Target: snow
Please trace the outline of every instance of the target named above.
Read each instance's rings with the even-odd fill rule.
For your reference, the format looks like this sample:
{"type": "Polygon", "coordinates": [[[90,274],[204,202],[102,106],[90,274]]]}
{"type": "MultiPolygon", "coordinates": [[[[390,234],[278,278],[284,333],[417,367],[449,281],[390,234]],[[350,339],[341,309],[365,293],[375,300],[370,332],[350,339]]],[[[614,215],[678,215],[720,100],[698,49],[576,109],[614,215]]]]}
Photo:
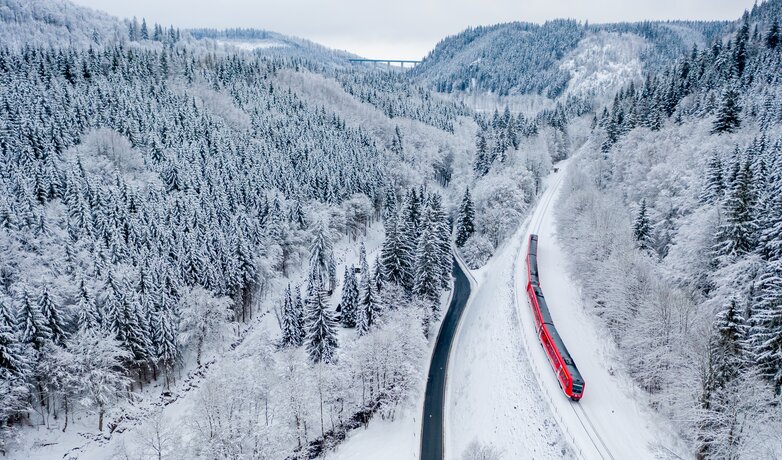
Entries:
{"type": "Polygon", "coordinates": [[[277,40],[270,39],[268,40],[250,40],[246,41],[226,40],[216,40],[218,44],[235,47],[242,50],[251,51],[258,49],[280,48],[289,46],[290,45],[277,40]]]}
{"type": "Polygon", "coordinates": [[[646,406],[644,393],[636,387],[614,362],[615,348],[608,334],[584,311],[578,285],[568,276],[567,259],[557,241],[552,203],[556,204],[567,166],[566,162],[560,165],[560,172],[553,179],[531,219],[529,231],[525,236],[522,251],[517,254],[516,287],[518,308],[529,358],[536,370],[536,377],[560,423],[576,451],[586,458],[657,458],[676,457],[675,451],[681,450],[680,442],[661,418],[646,406]],[[534,333],[533,317],[524,293],[527,277],[524,261],[528,236],[532,231],[539,235],[538,257],[541,285],[556,326],[586,382],[584,397],[579,403],[573,403],[563,395],[543,351],[534,333]]]}
{"type": "Polygon", "coordinates": [[[348,439],[337,447],[335,451],[326,453],[325,460],[400,460],[418,458],[420,446],[420,416],[422,409],[424,387],[420,389],[421,401],[414,408],[410,408],[393,421],[375,418],[371,421],[366,429],[360,429],[348,435],[348,439]]]}
{"type": "Polygon", "coordinates": [[[565,94],[580,95],[607,95],[612,96],[614,91],[631,80],[637,80],[642,77],[643,65],[641,58],[641,54],[649,45],[647,41],[637,35],[629,33],[621,34],[601,31],[580,41],[578,46],[561,61],[560,70],[569,72],[571,77],[565,94]]]}
{"type": "Polygon", "coordinates": [[[504,458],[562,458],[570,453],[567,443],[533,375],[533,371],[525,354],[513,299],[513,280],[514,264],[525,233],[520,229],[497,253],[487,265],[475,272],[478,285],[466,310],[452,350],[449,381],[446,396],[446,459],[458,459],[472,441],[493,445],[503,452],[504,458]]]}
{"type": "Polygon", "coordinates": [[[547,187],[530,219],[485,267],[475,273],[479,285],[466,311],[453,350],[447,395],[446,459],[457,459],[473,440],[499,448],[505,458],[674,458],[686,451],[662,419],[646,407],[644,393],[635,387],[614,362],[614,347],[608,335],[583,311],[579,287],[567,276],[567,259],[557,242],[552,208],[556,203],[568,162],[559,163],[560,172],[546,178],[547,187]],[[539,234],[539,263],[543,288],[556,325],[587,382],[585,395],[580,403],[573,403],[563,395],[534,332],[533,317],[525,294],[526,278],[525,254],[529,233],[533,230],[539,234]]]}

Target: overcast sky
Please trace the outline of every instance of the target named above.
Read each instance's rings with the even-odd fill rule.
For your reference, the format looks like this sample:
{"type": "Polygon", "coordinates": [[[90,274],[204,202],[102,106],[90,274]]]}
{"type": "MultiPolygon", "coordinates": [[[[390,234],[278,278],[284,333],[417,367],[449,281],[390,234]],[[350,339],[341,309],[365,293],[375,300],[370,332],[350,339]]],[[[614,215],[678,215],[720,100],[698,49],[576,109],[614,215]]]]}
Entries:
{"type": "Polygon", "coordinates": [[[120,17],[144,17],[149,21],[182,28],[197,27],[255,27],[306,38],[334,48],[344,49],[366,57],[390,59],[417,59],[422,57],[441,39],[471,26],[513,21],[541,22],[557,18],[573,18],[593,23],[655,19],[737,19],[744,10],[751,7],[755,0],[132,0],[73,0],[77,3],[105,11],[120,17]]]}

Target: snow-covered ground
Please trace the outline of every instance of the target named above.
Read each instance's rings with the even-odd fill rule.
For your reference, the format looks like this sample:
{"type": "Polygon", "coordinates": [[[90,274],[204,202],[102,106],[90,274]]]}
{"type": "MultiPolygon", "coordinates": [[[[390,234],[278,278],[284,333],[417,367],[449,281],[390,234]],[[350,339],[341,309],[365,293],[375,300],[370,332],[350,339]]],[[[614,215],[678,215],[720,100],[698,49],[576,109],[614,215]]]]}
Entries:
{"type": "Polygon", "coordinates": [[[565,94],[580,96],[601,96],[608,95],[612,96],[616,89],[620,88],[629,81],[642,79],[643,66],[641,54],[650,44],[640,36],[630,33],[623,34],[604,32],[600,32],[582,39],[576,48],[561,60],[560,69],[569,72],[571,77],[565,94]]]}
{"type": "Polygon", "coordinates": [[[425,381],[418,392],[420,396],[418,403],[413,407],[408,408],[392,421],[381,419],[377,417],[372,420],[366,429],[359,429],[349,433],[347,440],[341,444],[333,451],[326,454],[325,460],[401,460],[418,458],[420,449],[421,414],[422,412],[425,381]]]}
{"type": "Polygon", "coordinates": [[[557,243],[553,210],[567,167],[567,162],[559,164],[560,171],[546,179],[547,187],[530,219],[487,265],[475,274],[479,281],[479,286],[466,312],[453,351],[447,398],[446,458],[457,459],[472,441],[495,446],[508,459],[535,458],[603,458],[607,459],[676,458],[684,452],[679,441],[663,420],[646,407],[644,396],[614,363],[612,342],[593,318],[584,313],[578,286],[568,277],[566,256],[557,243]],[[525,293],[526,273],[525,257],[528,237],[531,232],[540,234],[539,257],[542,285],[556,325],[587,382],[585,395],[580,403],[573,403],[563,395],[534,332],[533,319],[525,293]]]}
{"type": "Polygon", "coordinates": [[[261,39],[257,40],[217,40],[218,44],[232,46],[242,50],[251,51],[258,49],[263,49],[285,47],[289,46],[288,44],[272,39],[264,40],[261,39]]]}
{"type": "Polygon", "coordinates": [[[521,246],[524,232],[520,230],[497,253],[490,262],[475,274],[479,284],[465,312],[452,351],[446,400],[446,456],[447,460],[459,458],[470,443],[474,441],[495,447],[503,452],[503,458],[512,459],[533,458],[538,459],[567,457],[571,451],[536,381],[525,353],[514,303],[513,280],[514,262],[521,246]]]}
{"type": "Polygon", "coordinates": [[[535,371],[535,377],[543,390],[549,404],[579,457],[617,459],[634,458],[677,458],[682,451],[679,440],[663,420],[646,406],[644,395],[621,370],[615,362],[615,348],[607,333],[584,311],[578,285],[572,281],[567,272],[567,257],[557,242],[553,208],[556,203],[567,165],[560,164],[560,172],[555,175],[533,214],[520,251],[516,255],[515,279],[517,306],[528,357],[535,371]],[[556,326],[586,382],[584,398],[578,403],[573,403],[563,395],[543,351],[535,335],[533,318],[525,293],[527,276],[524,261],[529,233],[539,234],[538,257],[541,285],[556,326]]]}

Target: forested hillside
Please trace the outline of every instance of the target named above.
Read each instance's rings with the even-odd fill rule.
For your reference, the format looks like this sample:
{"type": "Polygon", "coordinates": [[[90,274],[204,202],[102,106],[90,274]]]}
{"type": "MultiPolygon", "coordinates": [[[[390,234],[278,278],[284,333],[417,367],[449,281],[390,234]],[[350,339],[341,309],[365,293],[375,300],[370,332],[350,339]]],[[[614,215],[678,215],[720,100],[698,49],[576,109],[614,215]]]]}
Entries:
{"type": "Polygon", "coordinates": [[[47,0],[1,0],[0,5],[0,41],[6,47],[19,49],[27,45],[61,48],[72,46],[86,46],[109,42],[120,42],[126,38],[126,30],[119,20],[106,14],[78,6],[68,2],[54,2],[47,0]]]}
{"type": "Polygon", "coordinates": [[[618,347],[616,365],[625,368],[653,409],[668,417],[701,458],[781,458],[782,318],[782,80],[782,0],[765,1],[736,22],[660,22],[590,25],[568,20],[475,27],[443,40],[417,68],[403,72],[347,63],[348,54],[261,29],[181,30],[135,18],[121,20],[60,0],[0,1],[0,452],[13,458],[297,458],[315,458],[376,416],[391,420],[417,405],[430,347],[451,283],[451,239],[472,268],[482,267],[524,221],[555,162],[575,156],[559,208],[559,231],[588,304],[618,347]]]}
{"type": "MultiPolygon", "coordinates": [[[[63,2],[5,3],[2,27],[21,35],[0,47],[0,414],[0,451],[7,454],[57,455],[70,448],[92,456],[147,455],[152,448],[131,436],[115,437],[131,428],[135,436],[164,425],[167,445],[154,448],[189,458],[244,458],[246,451],[273,458],[315,455],[376,414],[391,419],[417,395],[429,335],[438,324],[443,292],[449,288],[451,218],[475,175],[473,169],[475,123],[471,109],[409,82],[404,74],[345,64],[343,55],[303,41],[287,41],[288,51],[243,50],[217,42],[236,33],[181,31],[135,18],[124,22],[63,2]],[[36,440],[39,427],[54,442],[36,440]],[[228,408],[242,408],[225,419],[228,408]]],[[[476,239],[490,234],[494,243],[476,250],[475,259],[484,259],[519,222],[535,195],[535,181],[550,165],[545,148],[533,168],[515,152],[475,189],[473,212],[462,223],[476,239]]]]}
{"type": "Polygon", "coordinates": [[[571,270],[583,283],[585,297],[617,343],[624,366],[648,394],[652,406],[676,422],[700,458],[778,458],[782,453],[777,434],[782,430],[782,417],[779,411],[782,382],[782,292],[780,262],[782,207],[781,197],[782,117],[780,70],[782,66],[779,21],[782,16],[782,2],[774,0],[759,5],[734,25],[735,32],[713,40],[708,46],[695,48],[669,65],[620,90],[613,103],[595,119],[596,131],[577,157],[560,210],[560,232],[573,256],[571,270]]]}
{"type": "MultiPolygon", "coordinates": [[[[604,33],[621,38],[616,47],[627,47],[634,38],[643,40],[643,45],[635,52],[646,70],[656,68],[688,51],[695,45],[702,45],[729,31],[732,26],[727,23],[687,22],[651,22],[590,25],[571,20],[555,20],[540,25],[519,22],[471,28],[441,41],[413,72],[416,78],[441,92],[492,92],[501,95],[540,95],[553,99],[564,94],[575,72],[567,63],[580,44],[585,43],[592,48],[594,54],[601,49],[588,41],[604,33]]],[[[591,55],[591,67],[598,64],[591,55]]]]}

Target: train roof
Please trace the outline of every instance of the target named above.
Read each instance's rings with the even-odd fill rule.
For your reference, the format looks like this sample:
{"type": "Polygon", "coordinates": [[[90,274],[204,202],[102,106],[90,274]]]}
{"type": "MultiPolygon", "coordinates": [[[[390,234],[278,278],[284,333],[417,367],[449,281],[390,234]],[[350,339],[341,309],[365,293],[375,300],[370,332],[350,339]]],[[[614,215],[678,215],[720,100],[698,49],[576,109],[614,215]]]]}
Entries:
{"type": "Polygon", "coordinates": [[[533,285],[533,289],[536,296],[537,303],[540,310],[543,322],[553,327],[553,320],[546,302],[541,289],[539,285],[533,285]]]}
{"type": "Polygon", "coordinates": [[[548,331],[550,336],[572,376],[574,381],[584,383],[583,379],[565,345],[553,324],[548,324],[548,331]]]}
{"type": "Polygon", "coordinates": [[[537,257],[534,253],[530,253],[529,256],[529,263],[530,275],[537,277],[538,275],[537,257]]]}

